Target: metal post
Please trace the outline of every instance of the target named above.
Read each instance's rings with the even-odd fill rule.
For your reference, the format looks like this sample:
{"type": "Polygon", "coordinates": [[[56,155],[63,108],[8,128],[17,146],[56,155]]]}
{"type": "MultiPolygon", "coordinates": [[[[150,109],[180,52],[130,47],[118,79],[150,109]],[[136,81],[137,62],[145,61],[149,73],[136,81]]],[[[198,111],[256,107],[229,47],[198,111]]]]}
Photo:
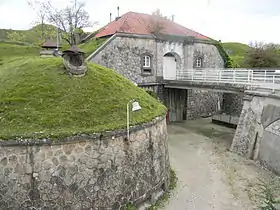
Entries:
{"type": "Polygon", "coordinates": [[[192,69],[192,82],[194,79],[194,69],[192,69]]]}
{"type": "Polygon", "coordinates": [[[127,104],[127,141],[129,141],[129,108],[130,100],[127,104]]]}
{"type": "Polygon", "coordinates": [[[267,72],[265,69],[264,82],[266,82],[267,72]]]}
{"type": "Polygon", "coordinates": [[[275,75],[273,75],[273,87],[272,91],[274,94],[275,90],[275,75]]]}
{"type": "Polygon", "coordinates": [[[204,79],[206,82],[206,76],[207,70],[204,70],[204,79]]]}
{"type": "Polygon", "coordinates": [[[233,80],[234,84],[236,80],[235,77],[236,77],[235,70],[233,70],[233,80]]]}
{"type": "Polygon", "coordinates": [[[220,83],[221,79],[221,70],[219,70],[219,79],[218,77],[220,83]]]}
{"type": "Polygon", "coordinates": [[[58,30],[56,30],[57,44],[57,51],[59,48],[59,38],[58,27],[56,29],[58,30]]]}
{"type": "Polygon", "coordinates": [[[247,81],[249,85],[250,82],[250,74],[251,70],[248,70],[248,80],[247,81]]]}
{"type": "Polygon", "coordinates": [[[251,91],[253,89],[254,77],[254,72],[255,71],[251,70],[252,74],[251,79],[251,91]]]}

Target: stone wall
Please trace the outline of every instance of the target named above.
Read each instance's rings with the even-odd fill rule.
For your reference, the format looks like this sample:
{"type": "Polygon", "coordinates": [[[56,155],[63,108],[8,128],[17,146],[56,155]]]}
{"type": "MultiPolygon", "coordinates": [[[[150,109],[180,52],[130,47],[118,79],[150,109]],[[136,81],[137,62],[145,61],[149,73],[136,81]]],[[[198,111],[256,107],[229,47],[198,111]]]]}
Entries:
{"type": "Polygon", "coordinates": [[[202,66],[204,68],[222,68],[224,67],[224,63],[223,59],[220,54],[216,46],[208,44],[198,43],[194,43],[193,53],[194,58],[198,57],[196,56],[200,56],[204,59],[201,60],[203,61],[202,66]]]}
{"type": "Polygon", "coordinates": [[[118,73],[132,81],[138,83],[152,83],[156,82],[156,64],[157,60],[156,54],[157,48],[154,39],[143,38],[139,38],[121,37],[118,36],[105,46],[98,54],[93,57],[91,61],[112,69],[114,69],[118,73]],[[152,75],[146,75],[142,73],[141,55],[145,53],[152,55],[151,65],[152,67],[152,75]]]}
{"type": "Polygon", "coordinates": [[[0,156],[0,209],[114,209],[118,209],[130,201],[137,205],[151,196],[156,192],[167,188],[169,181],[169,162],[167,140],[167,134],[165,117],[160,117],[149,123],[137,126],[131,129],[130,142],[125,139],[126,132],[124,130],[113,132],[109,132],[102,135],[82,135],[73,137],[58,141],[42,140],[19,140],[1,141],[0,156]]]}
{"type": "Polygon", "coordinates": [[[248,93],[244,98],[244,103],[243,107],[233,141],[230,150],[251,159],[258,160],[266,166],[280,174],[279,160],[280,142],[279,127],[280,111],[280,97],[276,95],[272,95],[263,93],[248,93]]]}
{"type": "Polygon", "coordinates": [[[177,70],[192,69],[195,58],[198,54],[203,56],[203,68],[223,68],[224,64],[223,60],[216,46],[206,43],[200,43],[188,42],[184,43],[184,39],[180,40],[172,40],[167,38],[166,40],[157,40],[150,36],[127,34],[117,34],[101,48],[102,49],[90,57],[90,61],[113,69],[117,72],[130,80],[139,84],[145,84],[158,82],[162,84],[163,70],[163,59],[165,54],[171,53],[176,57],[177,65],[177,70]],[[141,59],[144,54],[150,55],[152,59],[151,62],[151,74],[143,73],[141,59]]]}
{"type": "Polygon", "coordinates": [[[205,116],[209,116],[213,114],[214,114],[220,110],[222,101],[222,93],[204,90],[202,89],[189,89],[187,93],[187,108],[186,112],[187,116],[187,120],[190,120],[205,116]]]}
{"type": "Polygon", "coordinates": [[[164,101],[164,87],[165,86],[156,84],[154,85],[139,85],[139,87],[145,89],[145,90],[149,90],[155,92],[159,100],[163,103],[164,101]]]}
{"type": "Polygon", "coordinates": [[[235,93],[223,93],[223,99],[222,103],[221,112],[227,114],[227,115],[236,116],[240,116],[243,106],[243,101],[244,93],[237,94],[235,93]]]}
{"type": "Polygon", "coordinates": [[[271,169],[276,173],[280,175],[280,120],[277,120],[277,121],[268,126],[264,131],[263,137],[263,141],[260,142],[260,147],[259,152],[260,150],[259,158],[264,165],[271,169]]]}

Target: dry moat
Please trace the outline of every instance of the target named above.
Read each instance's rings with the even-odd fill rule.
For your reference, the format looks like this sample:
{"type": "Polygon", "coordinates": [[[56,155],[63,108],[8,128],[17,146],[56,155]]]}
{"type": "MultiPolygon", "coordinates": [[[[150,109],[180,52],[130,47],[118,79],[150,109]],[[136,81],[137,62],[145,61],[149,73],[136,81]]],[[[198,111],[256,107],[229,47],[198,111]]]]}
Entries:
{"type": "MultiPolygon", "coordinates": [[[[200,120],[189,121],[182,123],[171,124],[168,128],[169,138],[169,148],[171,165],[177,173],[178,179],[177,189],[173,193],[168,203],[163,209],[170,210],[199,209],[244,210],[259,209],[264,199],[265,195],[261,189],[264,186],[260,180],[264,181],[270,187],[272,187],[272,181],[277,180],[276,176],[269,172],[257,166],[253,161],[247,160],[229,151],[230,146],[234,135],[234,129],[229,128],[211,123],[211,119],[198,119],[200,120]]],[[[273,183],[273,187],[277,185],[277,181],[273,183]]]]}

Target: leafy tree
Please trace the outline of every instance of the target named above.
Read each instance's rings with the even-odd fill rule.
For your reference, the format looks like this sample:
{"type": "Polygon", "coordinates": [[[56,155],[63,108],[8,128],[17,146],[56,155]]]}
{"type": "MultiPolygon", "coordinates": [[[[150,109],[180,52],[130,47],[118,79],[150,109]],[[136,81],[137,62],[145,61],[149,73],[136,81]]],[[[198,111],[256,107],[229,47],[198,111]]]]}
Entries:
{"type": "Polygon", "coordinates": [[[7,37],[10,41],[18,42],[22,42],[25,41],[26,36],[22,33],[18,31],[10,31],[12,32],[8,32],[7,37]]]}
{"type": "Polygon", "coordinates": [[[265,44],[261,42],[251,44],[252,47],[248,53],[246,57],[245,62],[246,66],[253,68],[259,67],[262,68],[262,67],[267,68],[275,68],[280,67],[280,49],[279,45],[273,44],[265,44]]]}

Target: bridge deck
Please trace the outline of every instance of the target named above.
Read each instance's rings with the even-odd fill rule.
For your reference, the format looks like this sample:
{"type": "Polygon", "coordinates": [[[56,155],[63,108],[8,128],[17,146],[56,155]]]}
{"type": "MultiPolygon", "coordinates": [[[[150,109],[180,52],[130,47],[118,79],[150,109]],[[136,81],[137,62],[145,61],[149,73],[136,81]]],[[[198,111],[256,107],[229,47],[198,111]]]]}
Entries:
{"type": "Polygon", "coordinates": [[[270,70],[234,69],[189,69],[191,70],[177,71],[176,78],[165,78],[166,82],[173,85],[176,83],[181,85],[186,84],[201,84],[201,86],[207,86],[207,84],[214,84],[220,86],[220,88],[228,88],[248,90],[257,89],[264,89],[269,90],[273,92],[276,90],[280,90],[280,74],[274,70],[270,70]]]}

